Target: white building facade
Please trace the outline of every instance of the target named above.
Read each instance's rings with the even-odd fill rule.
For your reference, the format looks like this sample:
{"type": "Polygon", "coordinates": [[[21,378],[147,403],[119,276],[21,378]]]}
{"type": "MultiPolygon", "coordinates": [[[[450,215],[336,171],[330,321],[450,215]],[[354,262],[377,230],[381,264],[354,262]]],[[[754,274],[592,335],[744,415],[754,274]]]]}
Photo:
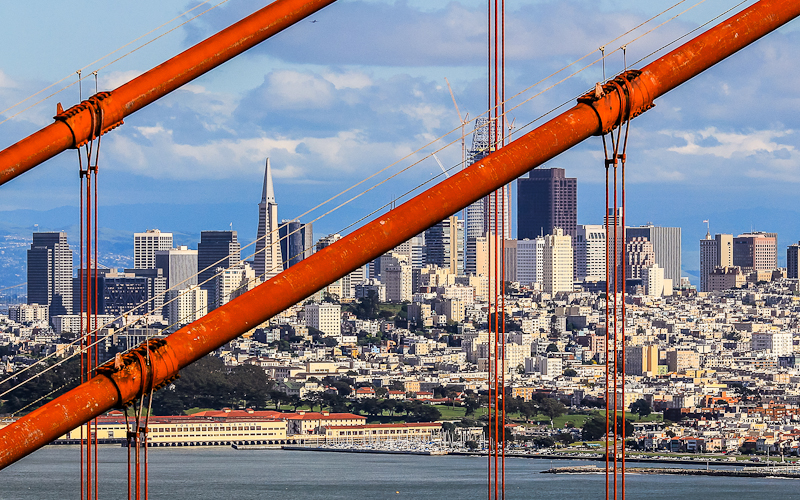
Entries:
{"type": "Polygon", "coordinates": [[[339,304],[327,303],[313,303],[304,305],[305,319],[306,326],[314,328],[320,331],[327,336],[341,337],[341,307],[339,304]]]}
{"type": "Polygon", "coordinates": [[[543,262],[545,241],[543,237],[532,239],[517,240],[517,264],[516,268],[517,276],[517,281],[524,286],[530,286],[535,283],[543,283],[544,267],[543,262]]]}
{"type": "Polygon", "coordinates": [[[577,280],[595,281],[606,280],[606,240],[605,227],[602,225],[578,225],[576,238],[574,243],[575,249],[575,271],[577,280]]]}
{"type": "Polygon", "coordinates": [[[543,256],[543,290],[547,293],[570,292],[574,289],[573,272],[573,253],[571,241],[571,236],[564,234],[562,228],[554,228],[554,234],[543,237],[545,241],[543,256]]]}
{"type": "Polygon", "coordinates": [[[157,229],[149,229],[145,232],[141,233],[134,233],[134,269],[152,269],[156,267],[155,258],[155,252],[158,251],[170,250],[173,246],[173,234],[162,232],[157,229]]]}

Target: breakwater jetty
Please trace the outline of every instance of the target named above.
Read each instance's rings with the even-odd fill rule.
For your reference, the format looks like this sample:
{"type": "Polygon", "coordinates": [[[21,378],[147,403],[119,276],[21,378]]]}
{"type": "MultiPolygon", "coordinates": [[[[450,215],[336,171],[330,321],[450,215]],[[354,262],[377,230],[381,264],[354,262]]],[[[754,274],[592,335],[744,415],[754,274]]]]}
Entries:
{"type": "MultiPolygon", "coordinates": [[[[755,467],[747,466],[739,469],[683,468],[661,467],[626,467],[626,473],[633,474],[657,474],[736,477],[744,477],[751,478],[755,477],[766,478],[770,477],[800,479],[800,467],[795,466],[783,467],[755,467]]],[[[563,467],[553,468],[540,472],[550,474],[604,474],[606,469],[592,465],[585,466],[563,467]]]]}

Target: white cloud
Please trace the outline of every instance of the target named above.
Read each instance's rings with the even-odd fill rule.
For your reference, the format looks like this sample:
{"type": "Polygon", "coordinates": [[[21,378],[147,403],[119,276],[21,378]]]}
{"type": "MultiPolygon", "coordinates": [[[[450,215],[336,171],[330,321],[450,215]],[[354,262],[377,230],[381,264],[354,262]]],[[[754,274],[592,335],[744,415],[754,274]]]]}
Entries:
{"type": "Polygon", "coordinates": [[[697,131],[662,131],[667,135],[684,140],[687,144],[668,148],[668,150],[685,155],[710,155],[727,159],[752,156],[761,153],[774,153],[785,150],[792,153],[795,149],[794,145],[778,143],[777,139],[793,135],[793,130],[770,130],[752,131],[748,133],[722,132],[713,127],[697,131]]]}
{"type": "Polygon", "coordinates": [[[145,137],[149,139],[152,139],[163,133],[171,133],[171,131],[167,132],[161,124],[154,126],[147,126],[135,127],[136,130],[145,137]]]}
{"type": "Polygon", "coordinates": [[[324,72],[322,75],[324,79],[332,83],[336,90],[347,89],[363,89],[373,85],[372,79],[367,75],[363,73],[357,72],[335,73],[331,72],[324,72]]]}
{"type": "Polygon", "coordinates": [[[393,160],[409,153],[411,149],[408,145],[369,141],[361,131],[355,130],[339,132],[335,136],[294,138],[261,136],[247,138],[214,140],[197,145],[176,142],[173,131],[159,125],[150,127],[136,127],[137,133],[131,135],[115,134],[108,139],[109,164],[118,169],[130,169],[141,175],[152,178],[183,179],[230,179],[257,173],[266,157],[274,158],[275,176],[284,179],[303,180],[308,176],[319,180],[335,179],[342,174],[361,173],[384,166],[393,160]]]}
{"type": "MultiPolygon", "coordinates": [[[[115,89],[124,84],[141,75],[144,72],[137,70],[129,70],[127,71],[120,71],[110,72],[106,74],[99,71],[98,84],[101,89],[111,90],[115,89]]],[[[88,78],[84,83],[89,82],[88,78]]],[[[93,81],[92,83],[92,89],[93,87],[93,81]]]]}
{"type": "Polygon", "coordinates": [[[17,86],[15,82],[10,78],[1,70],[0,71],[0,88],[14,88],[17,86]]]}
{"type": "Polygon", "coordinates": [[[268,78],[268,86],[262,96],[271,107],[278,108],[326,108],[333,102],[332,90],[335,84],[313,74],[287,70],[271,72],[268,78]]]}

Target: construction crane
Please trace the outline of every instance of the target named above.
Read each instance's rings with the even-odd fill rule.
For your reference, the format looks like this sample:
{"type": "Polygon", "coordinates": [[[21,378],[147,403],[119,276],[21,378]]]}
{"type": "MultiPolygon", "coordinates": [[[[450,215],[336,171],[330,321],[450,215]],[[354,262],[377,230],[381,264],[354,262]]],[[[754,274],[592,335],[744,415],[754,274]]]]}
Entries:
{"type": "Polygon", "coordinates": [[[457,113],[461,127],[461,149],[462,157],[461,164],[463,169],[466,165],[466,156],[465,133],[465,126],[469,121],[469,113],[466,113],[462,119],[462,117],[458,106],[452,89],[447,78],[445,77],[446,83],[457,113]]]}
{"type": "MultiPolygon", "coordinates": [[[[163,339],[153,339],[98,369],[99,375],[0,430],[0,469],[5,467],[87,421],[111,409],[125,405],[152,389],[166,385],[178,375],[179,370],[433,225],[592,136],[606,133],[653,107],[654,100],[800,15],[800,3],[795,0],[761,0],[639,70],[628,70],[602,85],[602,93],[588,92],[572,108],[295,265],[261,285],[163,339]],[[141,355],[149,350],[149,362],[141,355]]],[[[288,0],[277,2],[258,12],[258,21],[241,21],[197,46],[205,47],[197,53],[194,47],[113,92],[99,94],[58,116],[56,122],[0,153],[0,184],[65,150],[121,124],[121,119],[219,63],[217,43],[230,55],[238,50],[237,43],[253,44],[332,2],[320,0],[288,0]]]]}
{"type": "Polygon", "coordinates": [[[447,179],[449,176],[447,170],[439,159],[437,155],[434,153],[432,155],[435,160],[438,164],[447,179]]]}

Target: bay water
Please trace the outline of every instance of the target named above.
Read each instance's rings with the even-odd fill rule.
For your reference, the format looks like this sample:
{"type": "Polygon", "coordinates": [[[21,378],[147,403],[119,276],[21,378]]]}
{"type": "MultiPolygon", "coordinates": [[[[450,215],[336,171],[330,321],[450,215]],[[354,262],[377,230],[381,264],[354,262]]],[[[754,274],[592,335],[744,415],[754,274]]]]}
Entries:
{"type": "MultiPolygon", "coordinates": [[[[463,500],[487,498],[487,459],[478,457],[356,454],[274,450],[253,450],[241,451],[221,447],[155,448],[149,450],[150,500],[199,499],[279,499],[283,500],[420,499],[450,499],[463,500]]],[[[626,479],[627,499],[650,499],[751,500],[755,498],[800,498],[800,480],[787,479],[627,474],[626,479]]],[[[79,500],[80,448],[75,446],[49,446],[0,471],[0,500],[79,500]]],[[[539,473],[547,468],[602,463],[559,460],[508,458],[506,462],[506,500],[539,499],[604,499],[605,476],[601,474],[587,475],[556,475],[539,473]]],[[[100,499],[126,499],[127,453],[124,447],[102,446],[99,451],[100,473],[100,499]]]]}

